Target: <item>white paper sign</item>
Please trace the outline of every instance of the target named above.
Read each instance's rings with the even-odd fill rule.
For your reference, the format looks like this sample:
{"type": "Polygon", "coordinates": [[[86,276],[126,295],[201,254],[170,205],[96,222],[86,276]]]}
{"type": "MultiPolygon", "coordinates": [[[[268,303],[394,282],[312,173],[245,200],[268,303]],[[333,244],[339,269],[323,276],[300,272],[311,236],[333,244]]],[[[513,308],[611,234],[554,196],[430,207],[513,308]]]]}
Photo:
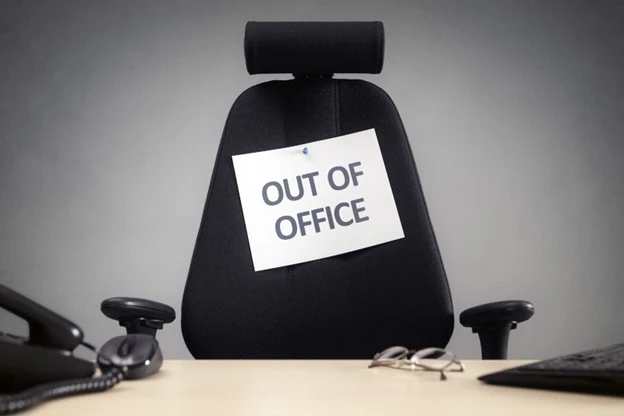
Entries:
{"type": "Polygon", "coordinates": [[[404,234],[374,129],[286,148],[232,156],[254,268],[258,271],[324,258],[403,238],[404,234]]]}

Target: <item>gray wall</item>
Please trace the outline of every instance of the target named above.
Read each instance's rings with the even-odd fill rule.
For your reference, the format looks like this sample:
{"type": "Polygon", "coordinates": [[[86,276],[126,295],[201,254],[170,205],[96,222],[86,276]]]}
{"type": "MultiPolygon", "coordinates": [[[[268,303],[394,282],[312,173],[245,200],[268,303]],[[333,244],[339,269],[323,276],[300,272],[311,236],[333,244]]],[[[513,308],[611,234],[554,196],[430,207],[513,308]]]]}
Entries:
{"type": "MultiPolygon", "coordinates": [[[[512,334],[511,358],[539,358],[624,340],[624,325],[618,305],[624,291],[624,193],[621,186],[624,179],[624,9],[618,1],[298,1],[81,1],[0,2],[0,280],[80,323],[91,342],[99,345],[122,330],[98,311],[102,298],[119,295],[142,296],[170,303],[178,310],[222,127],[233,100],[247,87],[273,77],[246,74],[241,43],[246,20],[384,20],[387,35],[385,67],[382,75],[360,77],[377,83],[391,95],[400,110],[412,144],[450,280],[456,312],[482,302],[508,298],[527,298],[536,304],[536,316],[512,334]]],[[[159,336],[168,358],[189,358],[177,320],[159,336]]],[[[466,358],[479,357],[478,339],[458,323],[449,348],[466,358]]],[[[25,324],[0,310],[0,328],[26,332],[25,324]]]]}

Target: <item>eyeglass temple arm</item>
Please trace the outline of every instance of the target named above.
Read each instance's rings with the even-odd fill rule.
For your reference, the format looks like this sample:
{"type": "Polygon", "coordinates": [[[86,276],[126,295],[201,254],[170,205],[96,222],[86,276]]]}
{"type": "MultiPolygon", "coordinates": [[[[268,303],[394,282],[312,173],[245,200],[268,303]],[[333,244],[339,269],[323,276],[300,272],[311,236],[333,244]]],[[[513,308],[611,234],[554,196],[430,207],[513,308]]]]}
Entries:
{"type": "Polygon", "coordinates": [[[479,305],[465,310],[460,315],[460,322],[463,326],[472,328],[472,332],[478,334],[481,342],[482,359],[507,359],[509,334],[511,330],[515,329],[518,323],[528,320],[534,315],[534,309],[533,304],[527,301],[519,300],[508,300],[479,305]]]}

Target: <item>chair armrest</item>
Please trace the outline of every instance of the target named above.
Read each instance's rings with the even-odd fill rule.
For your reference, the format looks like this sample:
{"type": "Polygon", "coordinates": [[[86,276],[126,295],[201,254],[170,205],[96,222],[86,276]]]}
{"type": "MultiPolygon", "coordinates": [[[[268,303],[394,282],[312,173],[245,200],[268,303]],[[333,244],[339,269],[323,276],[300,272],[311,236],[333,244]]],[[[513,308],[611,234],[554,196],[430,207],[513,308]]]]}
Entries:
{"type": "Polygon", "coordinates": [[[146,299],[127,297],[115,297],[104,300],[101,305],[101,311],[108,317],[119,322],[120,326],[125,326],[128,334],[141,333],[155,336],[157,330],[163,328],[163,324],[173,322],[176,316],[175,311],[171,306],[158,302],[146,299]]]}
{"type": "Polygon", "coordinates": [[[510,323],[515,328],[516,324],[530,319],[534,313],[534,309],[533,304],[527,301],[519,300],[508,300],[483,304],[464,310],[460,315],[460,323],[466,327],[470,327],[474,329],[479,327],[505,324],[510,323]]]}
{"type": "Polygon", "coordinates": [[[460,315],[460,322],[463,326],[472,328],[472,333],[478,333],[480,340],[483,359],[503,359],[507,358],[508,341],[510,331],[516,328],[518,323],[528,320],[533,316],[534,312],[533,304],[527,301],[517,300],[508,300],[479,305],[465,310],[460,315]]]}

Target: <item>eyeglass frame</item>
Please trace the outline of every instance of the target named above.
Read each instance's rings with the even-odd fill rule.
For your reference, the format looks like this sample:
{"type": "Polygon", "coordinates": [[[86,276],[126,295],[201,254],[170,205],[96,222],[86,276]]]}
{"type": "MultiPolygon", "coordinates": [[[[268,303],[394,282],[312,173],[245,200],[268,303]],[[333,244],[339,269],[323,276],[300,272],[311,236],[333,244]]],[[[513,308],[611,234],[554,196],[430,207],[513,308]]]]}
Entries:
{"type": "Polygon", "coordinates": [[[453,353],[447,350],[441,348],[433,347],[424,348],[419,350],[411,349],[401,346],[393,346],[387,348],[380,352],[375,354],[368,368],[381,367],[388,367],[399,368],[405,365],[410,365],[410,370],[414,371],[417,367],[427,371],[433,371],[440,372],[440,380],[448,380],[443,371],[456,372],[465,372],[465,367],[462,361],[453,353]],[[421,362],[420,360],[436,353],[444,354],[451,356],[447,363],[441,367],[434,367],[421,362]],[[380,358],[393,349],[399,349],[403,351],[391,358],[380,358]],[[447,369],[455,363],[459,368],[451,369],[447,369]]]}

